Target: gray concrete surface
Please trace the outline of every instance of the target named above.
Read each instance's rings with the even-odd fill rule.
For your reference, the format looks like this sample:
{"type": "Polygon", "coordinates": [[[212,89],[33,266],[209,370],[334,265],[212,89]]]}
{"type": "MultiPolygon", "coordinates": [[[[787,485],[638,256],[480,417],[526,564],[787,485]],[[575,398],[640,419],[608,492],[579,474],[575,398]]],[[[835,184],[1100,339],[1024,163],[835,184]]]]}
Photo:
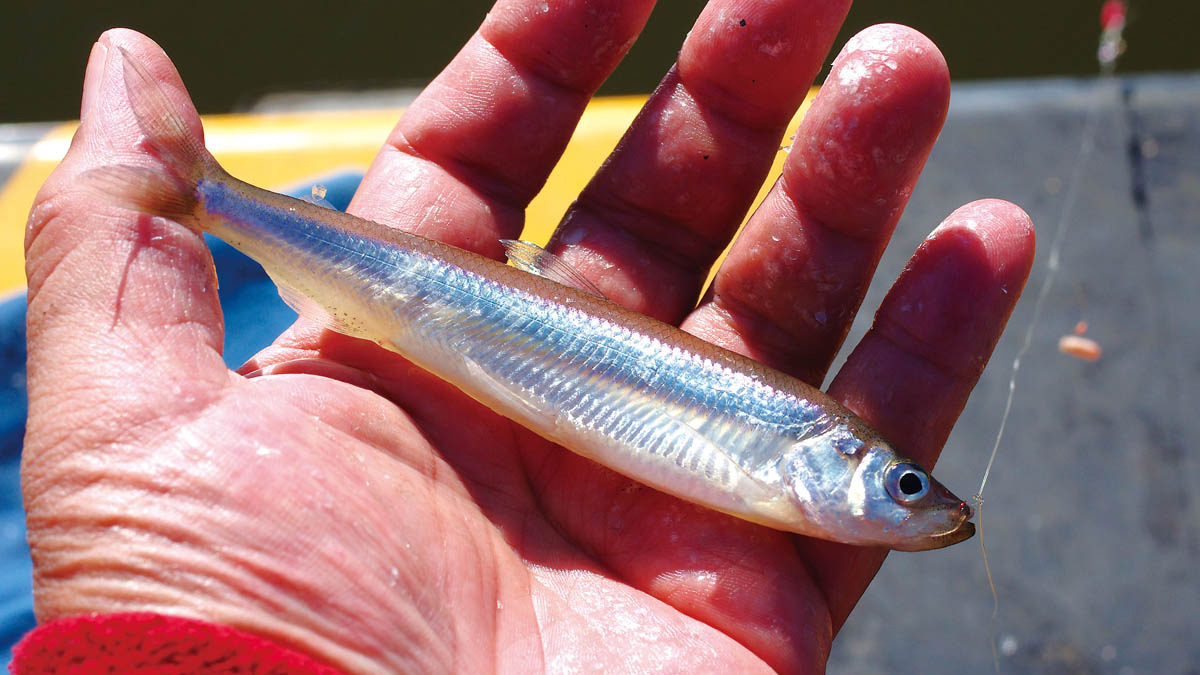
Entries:
{"type": "MultiPolygon", "coordinates": [[[[1055,81],[956,86],[945,130],[906,212],[848,344],[865,330],[871,311],[922,237],[958,204],[989,195],[1021,203],[1039,227],[1038,261],[1021,304],[947,446],[937,475],[964,498],[976,491],[998,428],[1015,356],[1047,270],[1047,259],[1090,106],[1100,105],[1096,143],[1061,252],[1061,266],[1019,373],[1011,419],[985,494],[983,530],[1000,603],[995,629],[1001,673],[1200,673],[1200,507],[1197,503],[1200,343],[1200,76],[1162,76],[1109,81],[1055,81]],[[1105,351],[1101,360],[1090,364],[1058,353],[1055,343],[1082,318],[1105,351]]],[[[993,606],[977,541],[940,551],[892,555],[835,643],[830,673],[993,673],[989,629],[993,606]]]]}

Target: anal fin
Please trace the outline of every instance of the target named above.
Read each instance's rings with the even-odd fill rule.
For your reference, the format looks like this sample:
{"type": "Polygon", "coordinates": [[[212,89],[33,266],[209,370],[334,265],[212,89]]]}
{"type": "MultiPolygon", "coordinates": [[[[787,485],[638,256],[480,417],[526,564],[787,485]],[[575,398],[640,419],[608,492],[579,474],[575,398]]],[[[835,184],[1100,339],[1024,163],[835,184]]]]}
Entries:
{"type": "Polygon", "coordinates": [[[299,315],[329,330],[354,337],[362,337],[363,331],[352,325],[349,320],[335,316],[327,309],[303,293],[282,281],[273,275],[269,275],[276,286],[281,299],[294,311],[299,315]]]}

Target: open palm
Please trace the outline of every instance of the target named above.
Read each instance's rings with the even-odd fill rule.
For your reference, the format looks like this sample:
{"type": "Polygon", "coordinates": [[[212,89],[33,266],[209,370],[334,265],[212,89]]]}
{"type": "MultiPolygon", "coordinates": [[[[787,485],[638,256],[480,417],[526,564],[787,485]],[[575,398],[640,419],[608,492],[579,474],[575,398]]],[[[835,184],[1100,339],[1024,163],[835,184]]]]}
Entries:
{"type": "MultiPolygon", "coordinates": [[[[68,156],[37,197],[27,238],[30,414],[23,473],[39,620],[90,612],[151,611],[234,625],[300,649],[350,672],[606,671],[821,671],[833,637],[886,553],[815,541],[755,526],[660,494],[540,439],[387,351],[301,321],[235,374],[219,358],[224,330],[209,256],[200,237],[173,222],[134,215],[73,188],[80,172],[105,164],[154,165],[128,109],[114,47],[133,52],[186,110],[192,110],[174,69],[154,43],[131,31],[111,31],[94,47],[85,85],[81,126],[68,156]]],[[[799,133],[781,180],[744,230],[704,301],[694,306],[706,273],[749,205],[848,7],[846,2],[742,3],[712,0],[686,41],[677,62],[622,142],[565,217],[551,246],[617,301],[817,384],[823,379],[940,127],[949,95],[945,65],[933,44],[909,29],[889,25],[867,30],[847,46],[799,133]]],[[[651,10],[649,0],[548,3],[502,0],[456,59],[408,110],[368,173],[350,210],[364,217],[498,257],[498,239],[519,233],[524,209],[554,165],[589,97],[625,53],[651,10]]],[[[829,390],[921,463],[931,466],[994,345],[1029,270],[1034,240],[1025,214],[1004,202],[984,201],[958,209],[922,246],[829,390]]]]}

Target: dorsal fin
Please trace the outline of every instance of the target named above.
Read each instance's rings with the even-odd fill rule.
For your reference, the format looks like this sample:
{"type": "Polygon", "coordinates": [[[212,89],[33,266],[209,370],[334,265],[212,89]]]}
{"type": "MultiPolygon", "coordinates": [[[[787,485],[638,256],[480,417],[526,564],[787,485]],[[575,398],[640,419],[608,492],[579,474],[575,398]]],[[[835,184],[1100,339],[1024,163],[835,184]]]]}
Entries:
{"type": "Polygon", "coordinates": [[[594,284],[560,257],[531,242],[505,239],[501,241],[508,259],[517,269],[537,275],[567,286],[601,297],[606,297],[594,284]]]}
{"type": "Polygon", "coordinates": [[[300,200],[314,204],[332,210],[337,210],[330,202],[325,199],[327,192],[327,188],[321,184],[314,184],[309,195],[299,197],[300,200]]]}

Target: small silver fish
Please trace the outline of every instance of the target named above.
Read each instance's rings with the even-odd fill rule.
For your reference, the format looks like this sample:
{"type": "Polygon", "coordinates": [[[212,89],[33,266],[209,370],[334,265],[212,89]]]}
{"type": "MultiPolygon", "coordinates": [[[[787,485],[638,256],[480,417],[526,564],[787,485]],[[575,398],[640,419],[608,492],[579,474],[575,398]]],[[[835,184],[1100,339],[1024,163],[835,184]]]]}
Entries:
{"type": "MultiPolygon", "coordinates": [[[[915,551],[943,547],[972,537],[971,509],[916,464],[901,457],[864,422],[818,390],[798,380],[585,291],[441,243],[251,186],[228,175],[194,135],[189,134],[176,110],[142,66],[121,49],[125,83],[131,106],[149,146],[168,167],[168,173],[125,166],[96,168],[84,174],[84,184],[129,208],[164,217],[218,236],[264,265],[288,305],[332,330],[376,342],[450,382],[488,407],[573,451],[664,492],[765,526],[841,542],[915,551]]],[[[560,260],[530,245],[509,243],[510,256],[527,269],[572,281],[560,260]]]]}

